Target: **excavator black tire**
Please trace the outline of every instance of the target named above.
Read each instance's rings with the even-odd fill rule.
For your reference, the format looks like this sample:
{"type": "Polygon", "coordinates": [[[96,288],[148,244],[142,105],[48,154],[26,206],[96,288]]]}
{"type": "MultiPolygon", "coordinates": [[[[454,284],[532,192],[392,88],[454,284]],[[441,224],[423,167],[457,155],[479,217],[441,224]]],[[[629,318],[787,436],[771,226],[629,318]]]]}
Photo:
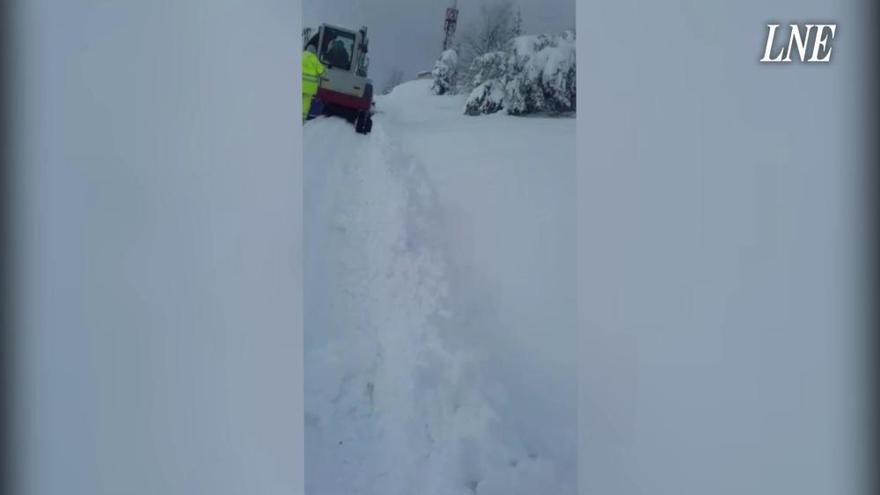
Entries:
{"type": "Polygon", "coordinates": [[[370,133],[372,129],[372,119],[371,115],[369,111],[363,111],[359,112],[355,121],[355,129],[357,133],[366,135],[370,133]]]}

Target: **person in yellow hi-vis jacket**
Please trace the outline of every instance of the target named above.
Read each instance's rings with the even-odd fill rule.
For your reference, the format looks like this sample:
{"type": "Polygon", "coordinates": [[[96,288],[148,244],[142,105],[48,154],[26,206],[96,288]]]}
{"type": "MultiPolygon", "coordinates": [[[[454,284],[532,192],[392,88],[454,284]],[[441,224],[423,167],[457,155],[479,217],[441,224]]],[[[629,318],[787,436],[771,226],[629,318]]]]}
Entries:
{"type": "Polygon", "coordinates": [[[308,45],[302,56],[302,72],[303,76],[302,87],[303,104],[302,109],[303,122],[306,120],[309,114],[313,97],[317,94],[321,79],[326,70],[319,60],[316,54],[316,49],[314,45],[308,45]]]}

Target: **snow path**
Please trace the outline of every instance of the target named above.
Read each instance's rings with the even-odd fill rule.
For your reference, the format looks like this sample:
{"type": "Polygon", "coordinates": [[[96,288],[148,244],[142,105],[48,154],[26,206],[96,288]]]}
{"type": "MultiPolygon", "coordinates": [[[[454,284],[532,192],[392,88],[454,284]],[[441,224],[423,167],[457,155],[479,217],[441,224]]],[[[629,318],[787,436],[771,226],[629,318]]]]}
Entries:
{"type": "Polygon", "coordinates": [[[358,136],[348,124],[338,119],[318,119],[305,126],[306,298],[306,491],[311,494],[470,494],[555,493],[553,464],[527,452],[518,439],[501,430],[499,416],[481,390],[474,361],[464,351],[451,351],[439,333],[451,320],[448,256],[442,238],[442,218],[435,191],[423,164],[408,150],[404,130],[412,130],[410,116],[388,104],[386,113],[377,115],[371,136],[358,136]]]}

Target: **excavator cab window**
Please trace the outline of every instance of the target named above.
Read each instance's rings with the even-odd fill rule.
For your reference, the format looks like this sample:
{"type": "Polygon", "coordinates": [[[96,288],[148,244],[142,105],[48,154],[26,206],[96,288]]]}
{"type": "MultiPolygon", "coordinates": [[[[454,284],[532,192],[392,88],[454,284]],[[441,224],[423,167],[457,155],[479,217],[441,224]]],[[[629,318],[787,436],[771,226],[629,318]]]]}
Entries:
{"type": "Polygon", "coordinates": [[[323,33],[321,50],[320,51],[320,59],[326,64],[331,67],[341,69],[346,71],[351,70],[352,56],[354,52],[355,38],[355,34],[331,28],[325,28],[323,33]]]}

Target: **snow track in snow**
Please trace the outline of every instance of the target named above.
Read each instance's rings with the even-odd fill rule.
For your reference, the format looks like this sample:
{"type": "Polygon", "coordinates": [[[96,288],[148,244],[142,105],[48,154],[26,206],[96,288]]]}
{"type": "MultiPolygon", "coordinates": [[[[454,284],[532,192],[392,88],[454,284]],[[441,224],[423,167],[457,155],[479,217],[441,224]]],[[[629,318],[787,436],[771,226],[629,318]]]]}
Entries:
{"type": "Polygon", "coordinates": [[[350,125],[337,118],[320,118],[305,125],[305,198],[306,458],[306,493],[323,495],[346,494],[494,495],[554,491],[554,465],[530,453],[504,428],[481,388],[487,379],[476,376],[481,368],[463,351],[451,351],[440,334],[445,325],[454,324],[450,309],[449,261],[444,244],[441,211],[425,166],[400,142],[401,121],[391,112],[377,115],[372,135],[358,136],[350,125]]]}
{"type": "Polygon", "coordinates": [[[317,235],[309,256],[323,257],[322,284],[334,306],[317,315],[307,310],[307,325],[310,329],[327,328],[331,336],[307,356],[307,378],[308,484],[310,493],[450,493],[456,484],[462,489],[478,480],[452,479],[460,469],[460,438],[484,436],[494,412],[469,386],[463,372],[467,361],[446,351],[437,336],[437,327],[433,321],[444,316],[444,302],[448,289],[443,258],[432,241],[429,220],[434,199],[423,169],[388,138],[380,121],[370,137],[357,136],[342,122],[327,118],[307,129],[319,143],[315,151],[330,151],[318,161],[316,156],[307,157],[310,194],[341,194],[330,201],[320,198],[326,211],[314,212],[331,220],[329,229],[317,235]],[[320,143],[319,135],[345,141],[346,152],[339,153],[341,143],[320,143]],[[319,240],[331,241],[336,251],[325,251],[319,240]],[[326,157],[339,154],[345,157],[337,162],[326,157]]]}

